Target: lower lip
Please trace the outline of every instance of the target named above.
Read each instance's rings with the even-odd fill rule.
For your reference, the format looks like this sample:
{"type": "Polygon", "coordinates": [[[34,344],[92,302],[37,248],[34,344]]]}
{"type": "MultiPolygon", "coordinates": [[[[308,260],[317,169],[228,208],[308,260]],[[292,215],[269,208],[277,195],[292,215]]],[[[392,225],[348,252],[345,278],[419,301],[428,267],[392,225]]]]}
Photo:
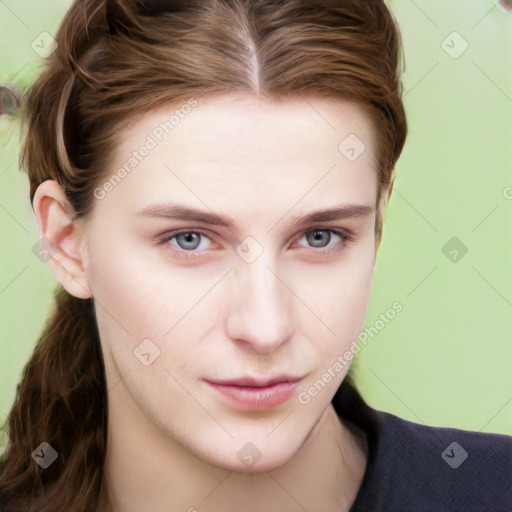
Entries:
{"type": "Polygon", "coordinates": [[[288,383],[284,382],[265,387],[248,387],[229,385],[224,385],[206,381],[210,386],[229,400],[233,404],[242,409],[264,409],[274,407],[283,403],[289,399],[294,393],[295,388],[301,381],[292,382],[288,383]]]}

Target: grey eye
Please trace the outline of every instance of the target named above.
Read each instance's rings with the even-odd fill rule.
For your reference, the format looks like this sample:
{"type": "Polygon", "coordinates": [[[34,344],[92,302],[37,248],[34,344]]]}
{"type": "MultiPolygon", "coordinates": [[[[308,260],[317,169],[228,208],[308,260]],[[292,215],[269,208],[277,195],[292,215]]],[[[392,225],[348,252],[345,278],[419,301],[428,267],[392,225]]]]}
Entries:
{"type": "Polygon", "coordinates": [[[198,233],[192,232],[180,234],[174,236],[175,239],[180,247],[180,248],[188,250],[197,248],[200,242],[202,235],[198,233]],[[188,245],[192,243],[192,246],[188,245]]]}
{"type": "MultiPolygon", "coordinates": [[[[323,230],[318,229],[307,232],[307,242],[312,244],[315,247],[320,247],[315,244],[319,241],[321,245],[324,240],[328,244],[331,238],[331,233],[327,230],[323,230]]],[[[319,246],[323,247],[324,245],[319,246]]]]}

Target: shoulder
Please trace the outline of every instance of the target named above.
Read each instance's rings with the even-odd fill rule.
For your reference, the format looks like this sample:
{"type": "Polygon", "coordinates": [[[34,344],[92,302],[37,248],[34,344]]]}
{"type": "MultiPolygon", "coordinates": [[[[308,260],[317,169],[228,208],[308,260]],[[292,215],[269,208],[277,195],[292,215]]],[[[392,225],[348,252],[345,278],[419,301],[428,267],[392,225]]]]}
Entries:
{"type": "Polygon", "coordinates": [[[429,426],[413,422],[382,411],[377,411],[379,429],[378,442],[374,459],[374,478],[381,483],[379,501],[386,507],[381,510],[405,511],[452,512],[458,511],[473,512],[512,512],[512,437],[501,434],[485,433],[446,427],[429,426]]]}
{"type": "Polygon", "coordinates": [[[485,433],[448,427],[433,426],[407,420],[390,413],[370,407],[364,400],[351,380],[346,378],[333,398],[333,404],[340,418],[365,437],[368,449],[366,469],[357,495],[349,512],[512,512],[512,436],[494,433],[485,433]]]}

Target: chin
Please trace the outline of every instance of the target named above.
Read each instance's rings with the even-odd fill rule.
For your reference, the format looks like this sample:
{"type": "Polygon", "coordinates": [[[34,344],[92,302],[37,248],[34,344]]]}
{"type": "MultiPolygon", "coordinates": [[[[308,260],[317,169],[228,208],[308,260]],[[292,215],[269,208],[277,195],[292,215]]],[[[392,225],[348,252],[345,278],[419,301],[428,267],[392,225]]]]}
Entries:
{"type": "Polygon", "coordinates": [[[223,452],[212,452],[196,454],[211,465],[227,470],[239,473],[255,474],[275,470],[288,462],[295,456],[301,445],[299,442],[293,445],[281,442],[270,444],[267,439],[267,442],[249,442],[240,444],[239,441],[233,443],[234,447],[232,450],[231,445],[225,444],[223,452]],[[232,456],[234,451],[235,457],[232,456]]]}

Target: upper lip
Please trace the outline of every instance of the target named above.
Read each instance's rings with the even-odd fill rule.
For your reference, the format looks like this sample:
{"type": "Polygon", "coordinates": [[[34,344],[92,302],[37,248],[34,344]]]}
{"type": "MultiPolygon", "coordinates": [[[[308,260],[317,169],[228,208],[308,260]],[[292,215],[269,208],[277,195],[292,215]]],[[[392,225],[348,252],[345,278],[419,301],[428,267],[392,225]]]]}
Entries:
{"type": "Polygon", "coordinates": [[[294,383],[300,381],[303,377],[299,377],[290,375],[280,375],[270,378],[244,377],[239,378],[230,380],[223,381],[219,381],[209,380],[209,382],[222,385],[242,386],[249,387],[265,387],[280,383],[294,383]]]}

